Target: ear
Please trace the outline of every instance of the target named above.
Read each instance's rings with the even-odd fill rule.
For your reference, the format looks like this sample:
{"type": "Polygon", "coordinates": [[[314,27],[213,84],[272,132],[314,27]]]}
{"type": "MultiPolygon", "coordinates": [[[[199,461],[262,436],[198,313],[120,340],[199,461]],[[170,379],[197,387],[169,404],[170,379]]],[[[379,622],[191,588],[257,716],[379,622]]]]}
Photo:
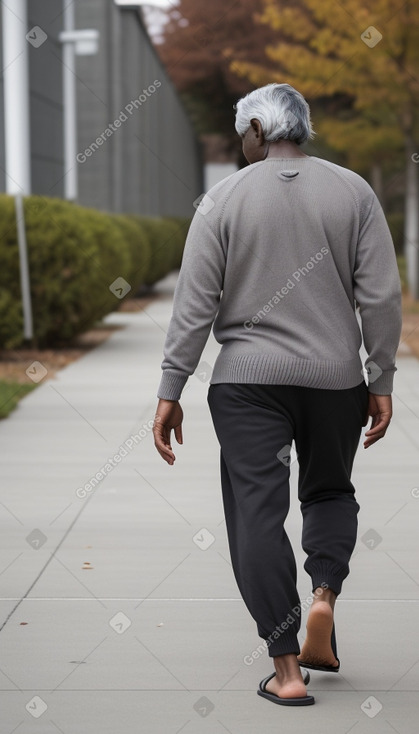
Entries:
{"type": "Polygon", "coordinates": [[[261,122],[255,118],[251,119],[250,123],[253,130],[255,134],[255,138],[257,139],[259,145],[263,145],[265,141],[264,142],[264,137],[261,122]]]}

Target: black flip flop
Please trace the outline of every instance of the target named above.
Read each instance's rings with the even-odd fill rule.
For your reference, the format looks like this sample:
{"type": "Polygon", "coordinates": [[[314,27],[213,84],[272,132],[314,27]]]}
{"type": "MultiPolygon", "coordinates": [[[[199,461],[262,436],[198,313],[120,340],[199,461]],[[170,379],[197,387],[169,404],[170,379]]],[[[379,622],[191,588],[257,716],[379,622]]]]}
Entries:
{"type": "Polygon", "coordinates": [[[338,662],[338,665],[316,665],[312,664],[302,661],[298,661],[300,666],[301,667],[312,670],[316,670],[322,672],[329,672],[338,673],[340,668],[340,661],[337,655],[337,645],[336,641],[335,626],[333,622],[331,638],[331,645],[333,653],[335,657],[338,662]]]}
{"type": "Polygon", "coordinates": [[[340,668],[340,662],[338,658],[336,658],[338,662],[338,666],[328,665],[316,665],[312,664],[302,661],[298,661],[300,666],[307,669],[319,671],[324,672],[329,672],[338,673],[340,668]]]}
{"type": "MultiPolygon", "coordinates": [[[[260,682],[257,694],[279,705],[294,706],[300,706],[311,705],[315,703],[315,700],[313,696],[298,697],[292,698],[282,698],[266,691],[266,684],[277,674],[274,672],[260,682]]],[[[309,681],[311,677],[307,671],[303,678],[306,685],[309,681]]]]}

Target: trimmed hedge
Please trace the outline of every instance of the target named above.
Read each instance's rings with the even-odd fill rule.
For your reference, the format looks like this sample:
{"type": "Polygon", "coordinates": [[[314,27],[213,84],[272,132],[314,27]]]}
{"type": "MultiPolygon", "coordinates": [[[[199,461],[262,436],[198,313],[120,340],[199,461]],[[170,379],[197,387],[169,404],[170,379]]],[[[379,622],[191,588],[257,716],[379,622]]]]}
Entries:
{"type": "MultiPolygon", "coordinates": [[[[186,235],[190,220],[182,218],[145,218],[129,215],[107,214],[58,199],[39,196],[24,197],[25,222],[29,263],[35,343],[40,347],[64,344],[93,325],[98,320],[119,306],[122,297],[135,294],[142,284],[151,285],[180,265],[186,235]],[[123,278],[131,287],[126,293],[123,281],[110,288],[117,278],[123,278]],[[123,291],[116,289],[122,283],[123,291]]],[[[23,318],[22,311],[19,263],[14,201],[13,197],[0,195],[0,348],[14,348],[23,344],[22,329],[23,318]]]]}
{"type": "Polygon", "coordinates": [[[144,281],[144,285],[151,285],[159,280],[172,270],[179,268],[181,263],[184,245],[190,222],[190,219],[172,218],[165,218],[163,222],[157,220],[150,217],[132,217],[146,232],[150,248],[150,257],[149,266],[144,281]]]}

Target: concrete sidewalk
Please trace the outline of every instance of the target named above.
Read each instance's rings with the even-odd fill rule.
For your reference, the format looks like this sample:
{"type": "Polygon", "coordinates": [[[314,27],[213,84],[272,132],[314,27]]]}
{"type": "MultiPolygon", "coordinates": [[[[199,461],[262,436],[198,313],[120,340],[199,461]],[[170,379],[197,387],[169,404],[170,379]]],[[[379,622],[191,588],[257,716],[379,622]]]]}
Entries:
{"type": "MultiPolygon", "coordinates": [[[[174,280],[174,275],[160,283],[161,298],[141,313],[115,313],[106,318],[109,323],[123,325],[106,342],[41,385],[23,400],[11,417],[0,423],[1,466],[0,661],[0,734],[139,734],[246,734],[288,732],[412,734],[417,732],[419,673],[419,572],[418,568],[419,464],[419,362],[401,351],[393,396],[394,417],[386,438],[365,451],[361,445],[355,461],[353,480],[361,507],[358,540],[349,576],[337,606],[336,624],[342,673],[335,676],[313,672],[309,689],[316,697],[315,707],[292,709],[276,706],[256,695],[258,681],[273,669],[266,652],[255,652],[262,642],[238,592],[230,563],[222,505],[218,463],[219,450],[206,401],[209,375],[219,348],[211,336],[199,368],[184,390],[184,446],[175,448],[177,462],[169,468],[155,452],[150,428],[154,414],[164,339],[170,318],[174,280]],[[102,470],[102,477],[93,488],[89,481],[102,470]]],[[[299,588],[302,601],[310,595],[309,578],[301,568],[305,557],[299,547],[301,523],[296,495],[298,462],[291,465],[292,508],[286,523],[299,566],[299,588]]]]}

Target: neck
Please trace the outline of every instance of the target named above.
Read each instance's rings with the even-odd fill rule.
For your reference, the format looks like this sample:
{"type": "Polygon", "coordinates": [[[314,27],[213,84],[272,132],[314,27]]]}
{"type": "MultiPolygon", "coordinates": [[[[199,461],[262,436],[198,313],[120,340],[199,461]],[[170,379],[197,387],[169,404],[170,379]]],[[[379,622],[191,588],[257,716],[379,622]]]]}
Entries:
{"type": "Polygon", "coordinates": [[[300,147],[295,142],[287,140],[282,140],[280,141],[268,143],[268,150],[266,158],[295,158],[310,157],[301,151],[300,147]]]}

